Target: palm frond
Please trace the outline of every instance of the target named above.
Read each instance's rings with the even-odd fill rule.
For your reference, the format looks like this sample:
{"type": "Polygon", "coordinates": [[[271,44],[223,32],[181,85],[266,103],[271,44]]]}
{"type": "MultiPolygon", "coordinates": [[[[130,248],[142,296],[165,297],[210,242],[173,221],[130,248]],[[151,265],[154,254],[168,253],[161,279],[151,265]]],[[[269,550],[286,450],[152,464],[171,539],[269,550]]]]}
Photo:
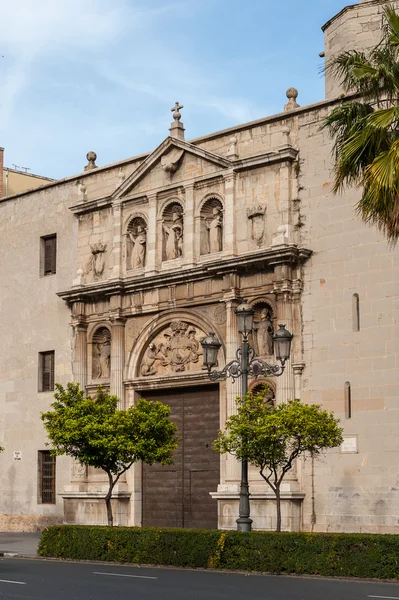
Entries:
{"type": "Polygon", "coordinates": [[[387,25],[387,34],[389,41],[390,46],[399,46],[399,16],[396,12],[393,6],[385,6],[384,9],[384,14],[387,25]]]}

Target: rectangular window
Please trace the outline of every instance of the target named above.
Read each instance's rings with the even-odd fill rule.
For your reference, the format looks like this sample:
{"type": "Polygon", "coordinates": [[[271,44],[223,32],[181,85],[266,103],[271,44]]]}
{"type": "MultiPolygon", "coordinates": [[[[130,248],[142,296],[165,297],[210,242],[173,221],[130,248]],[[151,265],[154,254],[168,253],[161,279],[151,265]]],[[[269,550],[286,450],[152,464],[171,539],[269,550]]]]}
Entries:
{"type": "Polygon", "coordinates": [[[54,351],[50,351],[46,352],[39,352],[39,392],[54,391],[54,371],[55,355],[54,351]]]}
{"type": "Polygon", "coordinates": [[[39,478],[39,502],[47,504],[56,504],[56,457],[51,455],[50,451],[45,451],[39,451],[38,456],[39,478]]]}
{"type": "Polygon", "coordinates": [[[56,263],[57,241],[57,237],[55,233],[51,235],[42,237],[41,240],[41,275],[46,276],[51,275],[56,273],[56,263]]]}

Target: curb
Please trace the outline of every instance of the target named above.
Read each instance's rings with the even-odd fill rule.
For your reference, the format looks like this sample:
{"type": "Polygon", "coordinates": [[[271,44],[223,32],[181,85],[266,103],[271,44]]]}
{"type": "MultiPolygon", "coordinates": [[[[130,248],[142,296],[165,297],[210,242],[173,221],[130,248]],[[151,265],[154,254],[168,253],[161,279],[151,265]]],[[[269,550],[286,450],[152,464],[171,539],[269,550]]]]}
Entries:
{"type": "Polygon", "coordinates": [[[7,551],[0,551],[0,557],[13,557],[20,556],[20,554],[15,552],[7,551]]]}

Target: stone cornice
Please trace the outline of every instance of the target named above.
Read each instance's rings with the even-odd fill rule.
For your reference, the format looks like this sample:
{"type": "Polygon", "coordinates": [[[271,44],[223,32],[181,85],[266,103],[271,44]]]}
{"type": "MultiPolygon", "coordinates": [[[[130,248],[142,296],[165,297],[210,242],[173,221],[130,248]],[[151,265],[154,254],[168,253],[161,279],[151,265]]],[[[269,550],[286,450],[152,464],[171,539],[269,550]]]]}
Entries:
{"type": "Polygon", "coordinates": [[[162,186],[158,188],[154,188],[149,192],[144,193],[141,191],[136,194],[132,194],[117,198],[115,195],[109,195],[92,200],[81,202],[69,208],[75,214],[81,214],[113,206],[115,202],[127,203],[138,199],[142,200],[143,198],[152,194],[160,195],[167,194],[173,190],[182,189],[188,185],[194,185],[196,189],[205,186],[213,180],[223,180],[223,176],[232,175],[235,173],[271,164],[287,162],[294,162],[297,158],[298,154],[298,150],[290,145],[280,147],[277,151],[271,151],[257,155],[247,157],[231,162],[227,171],[226,169],[181,182],[162,186]]]}
{"type": "Polygon", "coordinates": [[[226,274],[247,272],[253,269],[268,269],[273,270],[276,265],[295,265],[304,263],[312,254],[311,250],[291,244],[267,249],[229,258],[219,259],[217,261],[178,270],[161,272],[150,276],[142,276],[132,279],[125,279],[107,280],[72,288],[58,293],[59,297],[69,303],[90,301],[94,298],[102,298],[117,295],[122,295],[191,282],[208,279],[213,276],[222,276],[226,274]]]}
{"type": "Polygon", "coordinates": [[[386,4],[388,0],[370,0],[367,2],[363,2],[360,4],[358,3],[346,6],[340,11],[326,22],[321,28],[324,33],[328,27],[346,13],[351,11],[355,9],[361,9],[368,6],[373,5],[386,4]]]}

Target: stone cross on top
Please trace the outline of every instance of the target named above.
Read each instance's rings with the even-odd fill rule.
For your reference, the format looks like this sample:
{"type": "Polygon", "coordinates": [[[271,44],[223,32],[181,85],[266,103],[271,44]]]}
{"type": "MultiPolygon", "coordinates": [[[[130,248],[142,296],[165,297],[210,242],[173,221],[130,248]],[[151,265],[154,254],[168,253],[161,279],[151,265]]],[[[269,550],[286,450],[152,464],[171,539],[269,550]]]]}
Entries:
{"type": "Polygon", "coordinates": [[[184,125],[180,122],[181,116],[180,109],[182,109],[184,105],[180,105],[179,102],[176,102],[174,107],[170,109],[173,114],[173,118],[174,120],[171,125],[170,130],[170,136],[175,138],[184,139],[184,125]]]}
{"type": "Polygon", "coordinates": [[[181,117],[181,113],[178,111],[183,108],[184,108],[182,104],[181,106],[178,101],[177,103],[176,101],[175,105],[171,110],[173,113],[173,117],[175,121],[180,121],[181,117]]]}

